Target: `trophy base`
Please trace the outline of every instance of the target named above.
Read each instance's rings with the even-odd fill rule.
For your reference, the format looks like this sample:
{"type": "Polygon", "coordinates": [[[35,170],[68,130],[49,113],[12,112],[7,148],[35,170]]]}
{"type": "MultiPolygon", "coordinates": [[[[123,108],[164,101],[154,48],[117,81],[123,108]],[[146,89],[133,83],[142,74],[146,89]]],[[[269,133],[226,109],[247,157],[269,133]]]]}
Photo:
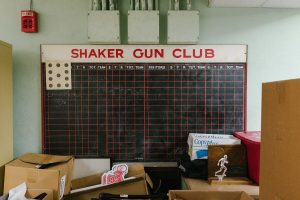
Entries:
{"type": "Polygon", "coordinates": [[[247,178],[245,177],[224,177],[223,180],[219,180],[219,177],[212,177],[208,179],[209,183],[212,185],[248,185],[253,184],[253,182],[247,178]]]}

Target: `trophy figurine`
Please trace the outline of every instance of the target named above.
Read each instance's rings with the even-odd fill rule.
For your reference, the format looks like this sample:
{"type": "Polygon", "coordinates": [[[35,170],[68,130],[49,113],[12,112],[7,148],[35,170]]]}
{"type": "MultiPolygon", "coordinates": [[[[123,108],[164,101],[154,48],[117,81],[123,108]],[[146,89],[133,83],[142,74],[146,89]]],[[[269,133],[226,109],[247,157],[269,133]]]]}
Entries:
{"type": "Polygon", "coordinates": [[[215,176],[219,178],[217,179],[220,181],[222,181],[225,176],[226,176],[227,169],[228,168],[224,165],[229,163],[227,159],[227,155],[223,155],[225,156],[220,159],[219,160],[217,165],[221,167],[220,168],[219,170],[215,172],[215,176]],[[218,174],[221,173],[221,172],[223,171],[223,173],[222,174],[218,174]]]}

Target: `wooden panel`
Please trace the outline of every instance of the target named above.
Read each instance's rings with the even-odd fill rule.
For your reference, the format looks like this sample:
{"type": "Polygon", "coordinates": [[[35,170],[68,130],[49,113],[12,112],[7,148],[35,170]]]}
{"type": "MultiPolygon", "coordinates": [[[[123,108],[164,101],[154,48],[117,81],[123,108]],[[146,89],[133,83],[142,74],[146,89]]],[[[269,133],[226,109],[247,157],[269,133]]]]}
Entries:
{"type": "Polygon", "coordinates": [[[12,96],[12,47],[8,44],[0,41],[0,111],[1,109],[0,116],[0,166],[4,165],[6,162],[10,161],[13,157],[13,137],[12,114],[12,105],[13,101],[12,96]]]}

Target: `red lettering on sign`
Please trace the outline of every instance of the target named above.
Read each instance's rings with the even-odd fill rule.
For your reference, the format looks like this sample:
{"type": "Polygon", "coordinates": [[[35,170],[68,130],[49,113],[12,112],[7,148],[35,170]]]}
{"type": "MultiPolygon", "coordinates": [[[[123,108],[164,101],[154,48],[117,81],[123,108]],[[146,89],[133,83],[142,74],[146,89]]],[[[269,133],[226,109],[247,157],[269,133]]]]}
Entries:
{"type": "Polygon", "coordinates": [[[173,57],[176,58],[204,58],[202,57],[209,58],[213,58],[215,57],[215,53],[214,49],[193,49],[189,50],[185,49],[174,49],[172,53],[173,57]]]}
{"type": "MultiPolygon", "coordinates": [[[[122,49],[79,49],[75,48],[71,50],[71,58],[79,58],[79,59],[83,58],[87,58],[91,59],[96,58],[124,58],[124,50],[122,49]]],[[[215,56],[215,50],[213,49],[193,49],[177,48],[172,51],[172,56],[179,59],[182,58],[186,59],[193,58],[198,58],[196,59],[204,58],[208,59],[216,57],[215,56]]],[[[133,57],[136,58],[145,58],[149,59],[154,58],[164,58],[165,49],[142,49],[138,48],[133,50],[133,57]]]]}
{"type": "Polygon", "coordinates": [[[196,58],[202,58],[202,55],[203,49],[199,49],[199,53],[195,51],[193,51],[193,57],[196,58]],[[197,55],[197,53],[198,53],[198,54],[197,55]]]}
{"type": "Polygon", "coordinates": [[[124,58],[123,56],[123,52],[124,53],[122,49],[116,49],[116,58],[124,58]]]}
{"type": "Polygon", "coordinates": [[[79,57],[82,58],[83,57],[87,57],[87,49],[82,50],[81,48],[79,52],[79,57]]]}
{"type": "Polygon", "coordinates": [[[162,58],[164,57],[164,49],[155,49],[155,58],[159,57],[162,58]]]}
{"type": "Polygon", "coordinates": [[[135,49],[133,52],[133,56],[136,58],[141,58],[142,56],[142,52],[141,54],[142,49],[135,49]]]}
{"type": "Polygon", "coordinates": [[[164,49],[135,49],[133,52],[133,56],[136,58],[159,58],[157,57],[163,58],[164,56],[164,49]]]}
{"type": "Polygon", "coordinates": [[[71,52],[71,58],[124,58],[123,53],[124,53],[123,49],[72,49],[71,52]]]}
{"type": "Polygon", "coordinates": [[[214,58],[215,56],[215,51],[212,49],[205,49],[205,58],[214,58]]]}
{"type": "Polygon", "coordinates": [[[181,49],[174,49],[172,53],[173,57],[178,58],[182,57],[181,56],[177,54],[178,53],[176,52],[181,53],[181,49]]]}
{"type": "Polygon", "coordinates": [[[88,58],[94,57],[95,59],[97,56],[97,55],[94,49],[91,49],[90,53],[89,54],[88,58]]]}
{"type": "Polygon", "coordinates": [[[72,55],[70,56],[73,58],[78,58],[79,55],[78,52],[80,50],[76,49],[72,49],[71,52],[72,55]]]}
{"type": "Polygon", "coordinates": [[[106,50],[107,49],[101,49],[103,50],[99,49],[98,50],[98,58],[102,58],[100,57],[105,58],[106,58],[106,55],[104,54],[106,50]]]}
{"type": "MultiPolygon", "coordinates": [[[[187,54],[187,50],[185,49],[183,49],[183,58],[191,58],[192,56],[187,54]]],[[[195,51],[193,48],[193,53],[195,51]]]]}

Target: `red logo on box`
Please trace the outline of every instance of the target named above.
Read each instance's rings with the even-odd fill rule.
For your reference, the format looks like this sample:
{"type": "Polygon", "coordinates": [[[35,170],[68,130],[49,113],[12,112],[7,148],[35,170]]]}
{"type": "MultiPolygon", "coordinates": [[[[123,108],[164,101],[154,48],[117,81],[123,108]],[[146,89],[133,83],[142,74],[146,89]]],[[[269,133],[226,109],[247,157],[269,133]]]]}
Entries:
{"type": "Polygon", "coordinates": [[[124,181],[125,180],[125,176],[128,172],[128,166],[125,164],[117,164],[119,165],[114,165],[111,171],[109,171],[103,174],[101,180],[102,178],[102,182],[101,182],[103,185],[107,185],[124,181]]]}

